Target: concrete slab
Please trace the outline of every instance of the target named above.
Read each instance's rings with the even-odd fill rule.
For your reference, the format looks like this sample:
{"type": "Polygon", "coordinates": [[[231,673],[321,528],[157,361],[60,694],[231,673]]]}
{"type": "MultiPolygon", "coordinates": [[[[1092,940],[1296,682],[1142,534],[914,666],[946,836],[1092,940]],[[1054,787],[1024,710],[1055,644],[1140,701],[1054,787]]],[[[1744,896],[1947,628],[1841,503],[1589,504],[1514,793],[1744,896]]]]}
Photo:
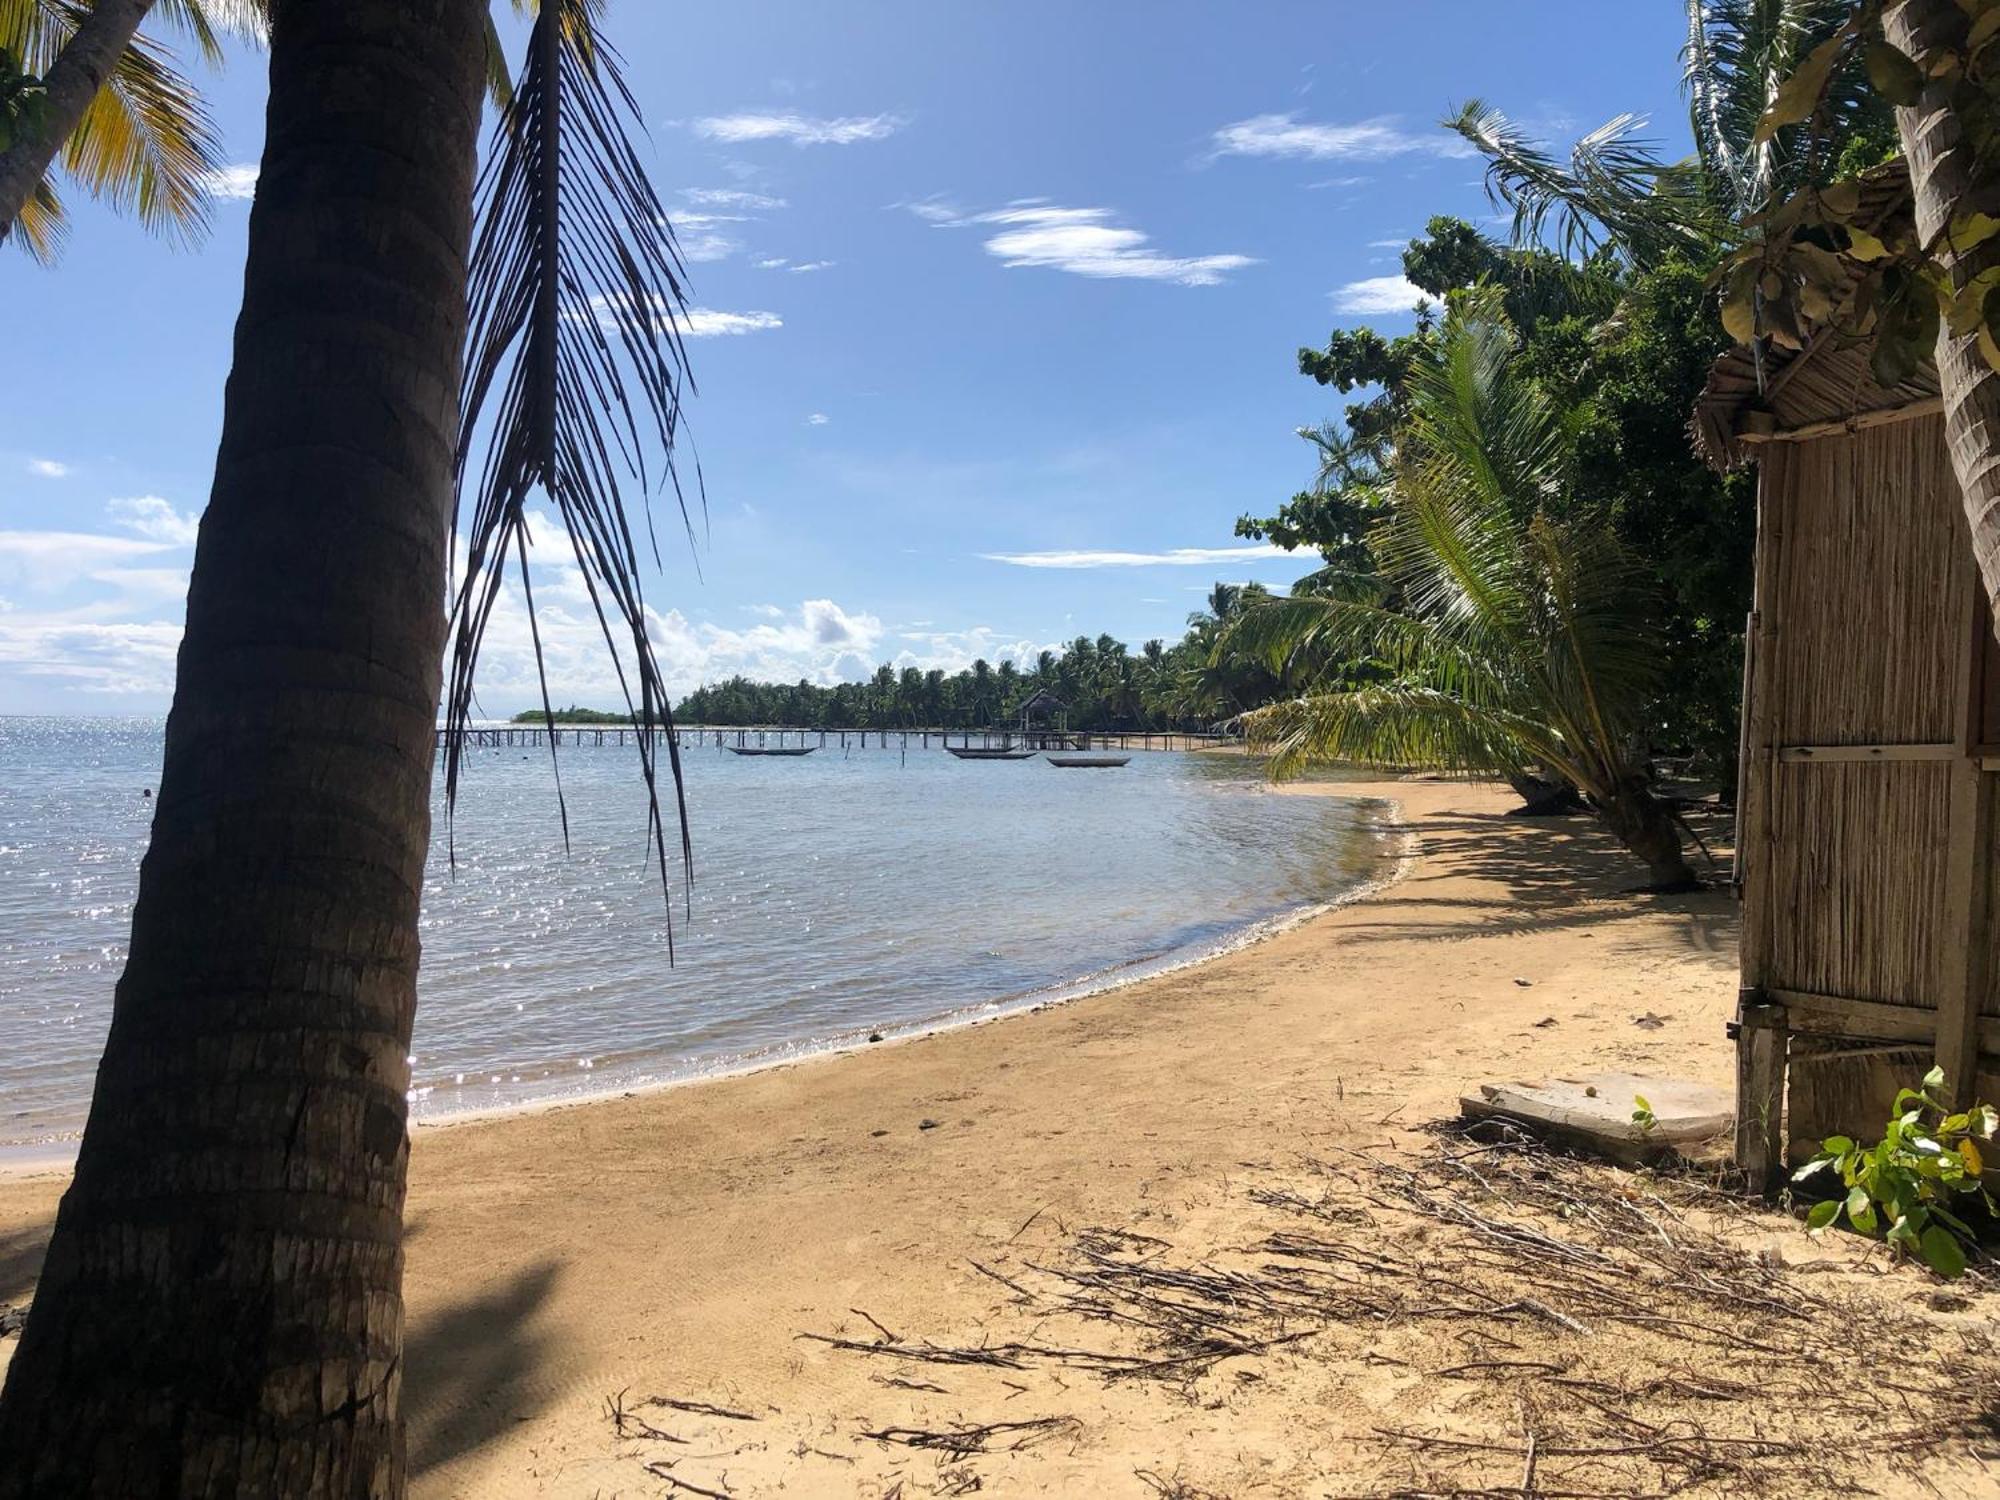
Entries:
{"type": "Polygon", "coordinates": [[[1543,1081],[1481,1084],[1477,1095],[1461,1097],[1461,1115],[1468,1119],[1508,1118],[1553,1142],[1634,1164],[1672,1154],[1695,1155],[1707,1144],[1732,1133],[1734,1096],[1728,1090],[1686,1080],[1617,1071],[1543,1081]],[[1632,1118],[1638,1098],[1645,1098],[1657,1122],[1651,1130],[1643,1130],[1632,1118]]]}

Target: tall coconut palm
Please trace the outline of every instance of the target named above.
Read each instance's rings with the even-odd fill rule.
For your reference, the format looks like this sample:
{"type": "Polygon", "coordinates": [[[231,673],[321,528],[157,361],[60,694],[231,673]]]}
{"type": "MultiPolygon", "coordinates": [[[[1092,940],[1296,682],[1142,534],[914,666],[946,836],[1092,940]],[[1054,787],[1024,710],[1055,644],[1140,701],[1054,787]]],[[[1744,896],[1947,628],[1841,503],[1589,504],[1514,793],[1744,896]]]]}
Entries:
{"type": "MultiPolygon", "coordinates": [[[[1922,244],[1939,246],[1944,272],[1955,291],[2000,280],[2000,236],[1976,236],[1962,253],[1954,251],[1953,225],[2000,215],[2000,156],[1991,137],[1997,85],[1988,62],[1975,74],[1963,64],[1976,31],[1990,49],[2000,3],[1962,5],[1953,0],[1906,0],[1884,11],[1881,22],[1887,42],[1913,60],[1923,81],[1915,99],[1894,111],[1913,187],[1917,233],[1922,244]]],[[[2000,372],[1980,348],[1995,337],[1988,329],[1953,318],[1939,322],[1935,354],[1945,411],[1947,441],[1970,529],[1970,541],[1996,621],[2000,619],[2000,428],[2000,372]]]]}
{"type": "Polygon", "coordinates": [[[1609,829],[1644,862],[1656,886],[1693,884],[1674,818],[1652,794],[1635,734],[1662,667],[1640,572],[1605,520],[1569,495],[1566,419],[1515,367],[1516,339],[1493,299],[1474,296],[1452,308],[1434,351],[1419,357],[1406,384],[1408,411],[1388,472],[1388,505],[1371,543],[1399,608],[1349,597],[1304,595],[1261,602],[1241,613],[1228,644],[1263,656],[1276,671],[1302,656],[1344,661],[1368,655],[1387,667],[1386,680],[1359,687],[1313,690],[1244,715],[1246,731],[1282,776],[1322,760],[1418,766],[1459,773],[1513,776],[1546,767],[1580,790],[1609,829]]]}
{"type": "Polygon", "coordinates": [[[633,640],[623,665],[647,707],[664,702],[645,634],[627,522],[589,401],[600,394],[669,438],[680,381],[668,329],[679,287],[653,278],[672,257],[663,218],[619,131],[621,96],[605,52],[588,44],[584,0],[564,0],[538,23],[527,80],[499,135],[479,258],[469,256],[486,27],[484,0],[275,0],[266,140],[214,485],[197,546],[153,830],[91,1112],[24,1334],[0,1396],[0,1496],[401,1496],[405,1483],[400,1391],[407,1087],[442,660],[460,427],[492,437],[469,523],[475,566],[460,591],[461,649],[474,650],[485,581],[521,544],[521,507],[539,489],[568,521],[578,563],[633,640]],[[612,245],[608,270],[575,258],[577,226],[612,245]],[[496,370],[503,400],[483,408],[482,383],[496,370]],[[571,294],[594,314],[567,318],[571,294]]]}
{"type": "MultiPolygon", "coordinates": [[[[67,234],[67,212],[48,174],[58,164],[76,184],[120,211],[135,212],[148,229],[171,238],[197,239],[206,228],[211,186],[221,162],[221,144],[198,93],[163,46],[137,30],[156,0],[4,0],[0,5],[0,53],[11,54],[27,74],[41,75],[45,94],[32,131],[21,132],[0,151],[0,240],[18,228],[18,242],[38,261],[56,257],[67,234]]],[[[264,0],[158,0],[158,14],[190,38],[211,66],[221,61],[224,35],[261,39],[265,18],[264,0]]]]}

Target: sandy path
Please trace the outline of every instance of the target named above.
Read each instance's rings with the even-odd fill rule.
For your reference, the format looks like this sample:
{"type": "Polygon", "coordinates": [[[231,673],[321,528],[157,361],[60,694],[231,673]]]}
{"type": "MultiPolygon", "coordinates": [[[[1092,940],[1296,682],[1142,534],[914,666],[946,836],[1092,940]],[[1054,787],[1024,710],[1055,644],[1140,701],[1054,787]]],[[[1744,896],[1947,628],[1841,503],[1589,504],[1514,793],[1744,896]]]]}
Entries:
{"type": "MultiPolygon", "coordinates": [[[[1059,1009],[718,1082],[419,1134],[410,1201],[408,1405],[417,1496],[660,1494],[604,1419],[604,1399],[617,1390],[703,1399],[760,1413],[757,1426],[706,1421],[681,1473],[740,1494],[887,1494],[908,1458],[853,1439],[860,1426],[896,1421],[901,1397],[872,1362],[796,1340],[801,1331],[870,1333],[857,1308],[902,1332],[978,1330],[1006,1294],[968,1268],[1022,1235],[1093,1223],[1227,1237],[1245,1165],[1390,1138],[1398,1127],[1446,1115],[1473,1081],[1620,1065],[1726,1082],[1731,1060],[1721,1027],[1735,995],[1734,911],[1723,893],[1655,900],[1619,895],[1637,870],[1584,819],[1526,825],[1500,816],[1512,799],[1496,788],[1417,782],[1339,789],[1398,800],[1421,848],[1408,877],[1386,892],[1235,955],[1059,1009]]],[[[1137,1393],[1109,1399],[1116,1434],[988,1477],[986,1493],[1150,1494],[1132,1478],[1139,1463],[1270,1466],[1251,1450],[1311,1447],[1295,1429],[1249,1432],[1137,1393]]],[[[24,1294],[60,1182],[0,1181],[0,1303],[24,1294]]]]}

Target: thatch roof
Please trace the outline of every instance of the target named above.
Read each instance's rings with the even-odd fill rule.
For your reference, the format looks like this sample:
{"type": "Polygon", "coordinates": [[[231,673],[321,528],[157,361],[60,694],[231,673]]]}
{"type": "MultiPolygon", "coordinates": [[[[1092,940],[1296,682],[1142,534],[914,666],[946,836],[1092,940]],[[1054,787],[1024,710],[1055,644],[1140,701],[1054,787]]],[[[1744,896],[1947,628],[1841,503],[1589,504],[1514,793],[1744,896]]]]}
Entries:
{"type": "Polygon", "coordinates": [[[1021,714],[1060,712],[1066,709],[1066,703],[1047,687],[1041,687],[1019,706],[1021,714]]]}
{"type": "MultiPolygon", "coordinates": [[[[1935,368],[1926,360],[1908,379],[1887,390],[1876,383],[1870,373],[1871,342],[1827,327],[1816,331],[1800,351],[1765,345],[1760,374],[1757,352],[1738,346],[1716,361],[1689,425],[1698,455],[1717,469],[1732,469],[1747,462],[1758,439],[1827,424],[1828,431],[1872,413],[1895,411],[1938,398],[1939,387],[1935,368]]],[[[1906,168],[1899,161],[1865,175],[1856,222],[1879,230],[1911,215],[1911,198],[1906,168]]]]}

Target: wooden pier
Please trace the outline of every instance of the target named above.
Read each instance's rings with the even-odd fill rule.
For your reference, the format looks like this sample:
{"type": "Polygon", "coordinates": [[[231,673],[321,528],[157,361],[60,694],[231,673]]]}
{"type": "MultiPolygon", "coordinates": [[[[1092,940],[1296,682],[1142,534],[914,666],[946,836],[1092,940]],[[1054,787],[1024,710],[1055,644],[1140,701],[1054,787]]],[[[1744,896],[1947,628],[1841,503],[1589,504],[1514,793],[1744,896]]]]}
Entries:
{"type": "MultiPolygon", "coordinates": [[[[824,748],[889,750],[1010,747],[1062,751],[1186,751],[1242,744],[1241,736],[1212,731],[1076,731],[922,727],[893,728],[675,725],[679,749],[798,745],[824,748]]],[[[628,725],[560,725],[556,727],[513,724],[472,727],[458,732],[466,749],[547,749],[552,733],[557,747],[622,747],[637,740],[637,732],[628,725]]],[[[444,750],[452,730],[437,730],[437,747],[444,750]]]]}

